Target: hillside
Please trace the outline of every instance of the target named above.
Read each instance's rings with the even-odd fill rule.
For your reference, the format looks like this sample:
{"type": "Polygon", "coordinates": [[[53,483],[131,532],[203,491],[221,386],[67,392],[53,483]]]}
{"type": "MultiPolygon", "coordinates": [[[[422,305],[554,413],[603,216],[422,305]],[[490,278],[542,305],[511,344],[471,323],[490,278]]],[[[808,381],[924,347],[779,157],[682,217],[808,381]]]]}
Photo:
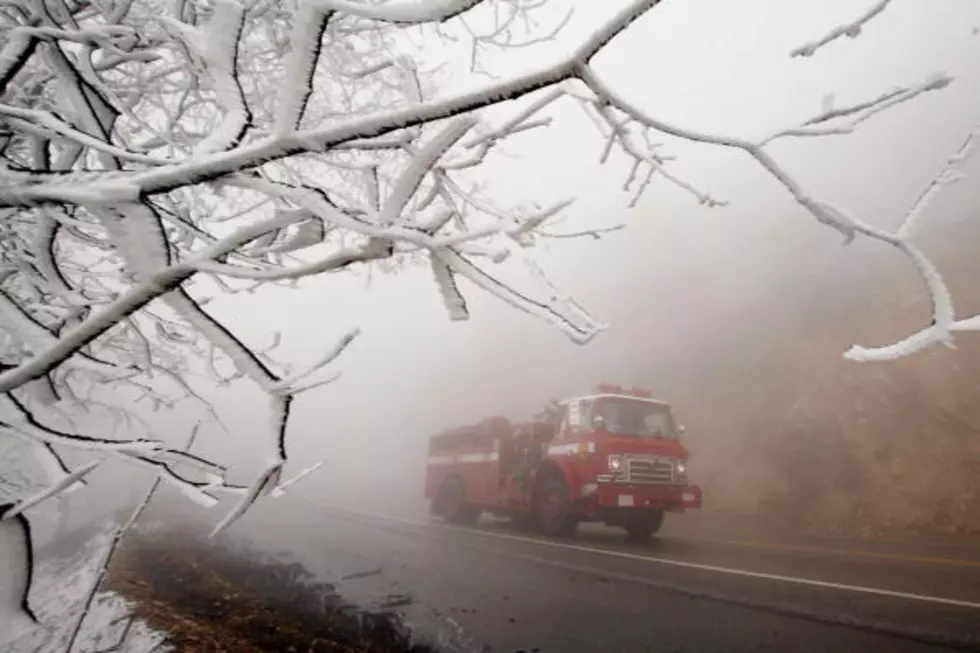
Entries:
{"type": "MultiPolygon", "coordinates": [[[[855,259],[850,270],[783,276],[743,309],[751,313],[772,316],[776,305],[792,306],[771,320],[728,332],[708,357],[703,354],[672,386],[673,398],[690,429],[695,473],[707,491],[709,509],[717,513],[758,518],[772,525],[816,532],[871,535],[888,532],[966,534],[980,531],[980,334],[960,334],[954,350],[935,348],[895,362],[856,364],[839,355],[852,343],[886,343],[928,323],[928,310],[919,281],[889,251],[855,259]],[[779,302],[782,292],[793,292],[795,301],[779,302]]],[[[978,230],[964,222],[950,227],[926,245],[950,284],[960,314],[980,310],[980,262],[972,243],[980,242],[978,230]]]]}

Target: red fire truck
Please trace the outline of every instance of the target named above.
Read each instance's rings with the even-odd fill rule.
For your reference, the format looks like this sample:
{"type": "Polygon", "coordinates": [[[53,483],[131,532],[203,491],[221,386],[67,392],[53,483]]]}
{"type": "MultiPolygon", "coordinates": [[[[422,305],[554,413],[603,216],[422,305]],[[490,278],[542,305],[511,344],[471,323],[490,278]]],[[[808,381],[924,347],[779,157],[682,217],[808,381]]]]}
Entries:
{"type": "Polygon", "coordinates": [[[529,522],[548,535],[571,535],[581,521],[598,521],[622,527],[634,538],[647,538],[660,528],[665,513],[701,508],[702,489],[688,483],[687,466],[688,452],[679,440],[683,429],[676,424],[668,403],[653,399],[649,391],[603,383],[591,394],[552,403],[535,422],[515,424],[500,415],[470,426],[449,430],[430,438],[425,491],[433,512],[454,523],[475,523],[483,511],[529,522]]]}

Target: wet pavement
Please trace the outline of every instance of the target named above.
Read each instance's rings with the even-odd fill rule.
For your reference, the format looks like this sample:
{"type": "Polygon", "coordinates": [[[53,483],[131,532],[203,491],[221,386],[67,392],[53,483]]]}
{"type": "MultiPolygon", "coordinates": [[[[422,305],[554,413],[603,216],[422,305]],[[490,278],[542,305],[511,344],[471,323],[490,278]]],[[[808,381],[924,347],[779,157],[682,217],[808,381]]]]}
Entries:
{"type": "Polygon", "coordinates": [[[266,548],[282,551],[332,583],[352,602],[399,611],[421,637],[449,651],[486,651],[558,653],[661,651],[980,651],[980,545],[947,541],[853,541],[840,538],[761,538],[685,517],[670,520],[660,536],[645,544],[629,544],[618,530],[586,524],[572,540],[544,539],[500,521],[488,520],[473,528],[451,527],[422,516],[389,516],[373,511],[356,511],[297,499],[302,505],[267,502],[250,513],[247,538],[266,548]]]}

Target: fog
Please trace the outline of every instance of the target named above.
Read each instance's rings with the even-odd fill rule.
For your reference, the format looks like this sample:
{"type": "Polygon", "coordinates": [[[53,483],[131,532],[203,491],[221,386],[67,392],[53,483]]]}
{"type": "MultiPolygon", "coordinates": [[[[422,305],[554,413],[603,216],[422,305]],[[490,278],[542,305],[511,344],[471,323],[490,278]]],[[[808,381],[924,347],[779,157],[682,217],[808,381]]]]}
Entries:
{"type": "MultiPolygon", "coordinates": [[[[303,281],[297,290],[274,288],[216,299],[209,308],[239,325],[250,343],[269,343],[275,330],[284,337],[276,356],[295,364],[318,355],[351,327],[363,333],[336,364],[340,380],[306,394],[295,401],[288,439],[289,475],[322,458],[327,465],[292,488],[297,495],[335,504],[368,506],[393,512],[421,511],[426,440],[437,431],[501,413],[516,420],[529,416],[549,398],[580,394],[602,381],[646,387],[675,406],[681,421],[689,424],[693,460],[710,459],[710,451],[755,446],[750,426],[714,422],[729,390],[738,402],[754,392],[779,420],[791,412],[801,391],[779,361],[827,333],[809,360],[827,360],[828,369],[849,370],[839,357],[851,343],[878,344],[926,325],[928,306],[905,261],[880,245],[859,241],[842,248],[841,235],[816,223],[745,154],[665,139],[673,173],[729,205],[710,209],[676,187],[657,179],[634,209],[622,187],[630,165],[621,156],[599,165],[603,141],[580,109],[564,102],[549,110],[553,125],[517,137],[480,172],[499,202],[576,200],[554,233],[627,224],[627,228],[596,239],[540,239],[534,256],[560,286],[610,326],[586,347],[573,344],[552,328],[461,283],[472,311],[469,322],[450,322],[427,267],[405,260],[395,272],[364,269],[303,281]],[[896,326],[877,330],[862,328],[865,323],[896,326]]],[[[969,0],[939,3],[897,2],[856,39],[842,39],[810,59],[790,59],[790,50],[855,16],[852,0],[798,3],[770,0],[676,0],[662,4],[612,44],[595,64],[612,86],[660,117],[691,128],[757,138],[818,113],[828,92],[843,106],[944,71],[957,78],[951,86],[879,115],[850,136],[785,142],[772,151],[805,184],[872,223],[893,228],[980,117],[980,10],[969,0]]],[[[200,450],[233,466],[232,480],[246,481],[259,470],[265,446],[266,403],[249,383],[239,382],[210,395],[233,435],[224,435],[209,423],[200,450]]],[[[577,3],[576,14],[556,44],[490,54],[486,65],[505,75],[567,48],[616,3],[577,3]]],[[[923,222],[923,234],[942,247],[945,235],[976,210],[980,186],[965,182],[947,190],[923,222]]],[[[180,412],[152,418],[177,441],[187,433],[197,413],[180,412]]],[[[109,494],[119,478],[96,475],[92,492],[109,494]]],[[[480,78],[458,73],[443,91],[481,82],[480,78]]],[[[963,309],[977,308],[976,298],[963,297],[963,309]]]]}

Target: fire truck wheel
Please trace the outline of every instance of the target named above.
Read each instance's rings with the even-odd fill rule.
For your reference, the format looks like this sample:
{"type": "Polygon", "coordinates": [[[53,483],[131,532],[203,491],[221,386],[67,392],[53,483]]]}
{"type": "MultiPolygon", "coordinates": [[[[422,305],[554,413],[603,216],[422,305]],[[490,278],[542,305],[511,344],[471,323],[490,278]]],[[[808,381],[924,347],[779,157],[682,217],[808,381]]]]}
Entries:
{"type": "Polygon", "coordinates": [[[637,513],[630,516],[624,525],[630,540],[635,541],[642,541],[647,539],[658,531],[663,523],[664,515],[663,510],[645,510],[637,513]]]}
{"type": "Polygon", "coordinates": [[[537,527],[543,533],[550,536],[571,536],[578,527],[578,520],[571,512],[571,505],[568,489],[565,483],[559,479],[552,478],[544,480],[536,493],[534,514],[537,527]]]}
{"type": "Polygon", "coordinates": [[[448,478],[442,484],[439,493],[440,512],[449,523],[472,525],[478,521],[480,514],[478,509],[465,503],[465,485],[461,478],[448,478]]]}

